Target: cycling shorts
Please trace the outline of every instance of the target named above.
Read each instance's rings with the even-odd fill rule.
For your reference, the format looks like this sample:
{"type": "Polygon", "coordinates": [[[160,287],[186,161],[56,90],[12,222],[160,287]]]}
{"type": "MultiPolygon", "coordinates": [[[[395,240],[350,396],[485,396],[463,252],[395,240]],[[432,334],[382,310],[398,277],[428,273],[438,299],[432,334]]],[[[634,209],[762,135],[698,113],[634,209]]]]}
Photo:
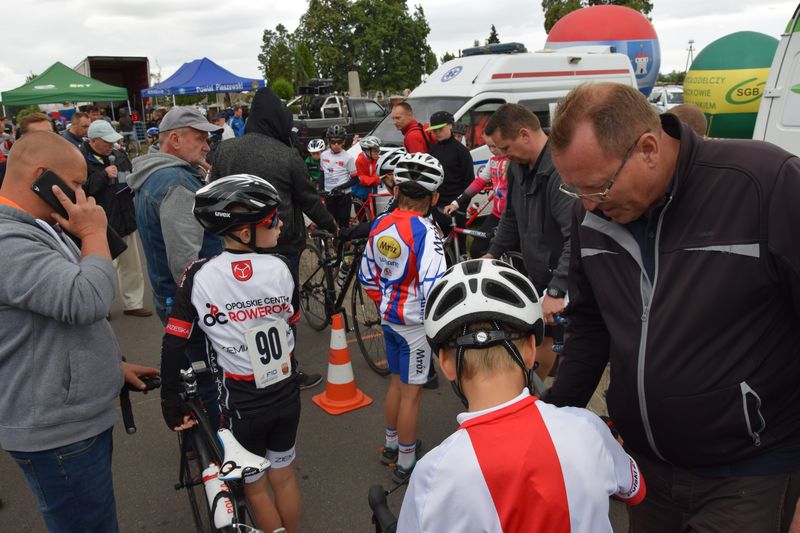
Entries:
{"type": "Polygon", "coordinates": [[[384,337],[389,368],[392,374],[397,374],[403,383],[417,385],[423,385],[427,380],[432,354],[431,349],[426,337],[423,325],[414,325],[410,326],[395,324],[384,323],[382,327],[384,332],[384,337]]]}
{"type": "MultiPolygon", "coordinates": [[[[273,406],[266,410],[238,418],[233,417],[229,418],[230,429],[238,442],[250,452],[268,459],[271,464],[270,468],[277,469],[290,466],[295,458],[295,446],[301,406],[299,395],[294,395],[283,402],[273,406]]],[[[252,476],[246,476],[245,483],[251,483],[262,477],[266,471],[252,476]]]]}

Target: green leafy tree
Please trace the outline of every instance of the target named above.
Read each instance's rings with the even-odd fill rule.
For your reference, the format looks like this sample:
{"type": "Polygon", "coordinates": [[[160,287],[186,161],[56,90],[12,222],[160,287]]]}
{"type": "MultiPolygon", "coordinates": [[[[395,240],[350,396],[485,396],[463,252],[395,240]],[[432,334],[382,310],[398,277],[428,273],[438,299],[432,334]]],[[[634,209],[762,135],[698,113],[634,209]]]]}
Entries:
{"type": "MultiPolygon", "coordinates": [[[[352,35],[353,25],[350,18],[350,0],[310,0],[307,11],[301,17],[299,26],[295,34],[298,41],[305,43],[314,58],[319,73],[324,77],[333,77],[336,89],[342,90],[347,87],[347,80],[346,73],[354,67],[354,61],[352,35]]],[[[387,47],[396,43],[386,42],[387,47]]]]}
{"type": "Polygon", "coordinates": [[[31,71],[26,75],[25,79],[25,83],[32,81],[38,77],[38,74],[36,74],[31,71]]]}
{"type": "Polygon", "coordinates": [[[313,56],[309,48],[302,42],[296,43],[294,52],[295,72],[295,76],[294,80],[297,87],[307,84],[309,79],[318,76],[313,56]]]}
{"type": "Polygon", "coordinates": [[[658,79],[658,83],[673,84],[683,84],[686,76],[686,71],[680,71],[674,70],[667,74],[659,74],[658,79]]]}
{"type": "Polygon", "coordinates": [[[440,59],[440,63],[445,63],[452,60],[456,58],[457,57],[453,54],[449,52],[445,52],[445,53],[440,59]]]}
{"type": "Polygon", "coordinates": [[[274,30],[265,30],[262,39],[261,53],[257,56],[261,68],[267,82],[280,78],[291,80],[295,79],[296,66],[295,61],[295,48],[294,37],[282,24],[278,24],[274,30]]]}
{"type": "Polygon", "coordinates": [[[284,100],[288,100],[292,98],[295,93],[293,84],[288,80],[284,78],[276,78],[269,84],[269,88],[280,98],[284,100]]]}
{"type": "Polygon", "coordinates": [[[648,0],[542,0],[542,6],[545,17],[544,24],[545,28],[548,33],[558,20],[569,13],[578,9],[585,7],[601,5],[616,5],[628,7],[638,11],[648,17],[653,7],[653,2],[648,0]]]}
{"type": "Polygon", "coordinates": [[[496,44],[500,43],[500,40],[494,24],[492,24],[491,27],[490,34],[486,42],[486,44],[496,44]]]}

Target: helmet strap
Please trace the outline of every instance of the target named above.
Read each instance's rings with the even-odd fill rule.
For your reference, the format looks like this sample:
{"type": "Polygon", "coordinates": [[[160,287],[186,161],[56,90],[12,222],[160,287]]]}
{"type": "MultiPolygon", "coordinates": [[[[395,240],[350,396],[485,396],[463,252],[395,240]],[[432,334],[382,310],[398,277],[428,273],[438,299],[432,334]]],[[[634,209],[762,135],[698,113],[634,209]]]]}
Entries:
{"type": "Polygon", "coordinates": [[[230,238],[239,243],[249,247],[253,252],[261,254],[268,253],[269,249],[265,248],[261,248],[256,246],[256,234],[257,226],[255,223],[251,223],[249,226],[251,233],[251,238],[250,242],[245,242],[240,239],[234,232],[230,232],[225,235],[230,238]]]}

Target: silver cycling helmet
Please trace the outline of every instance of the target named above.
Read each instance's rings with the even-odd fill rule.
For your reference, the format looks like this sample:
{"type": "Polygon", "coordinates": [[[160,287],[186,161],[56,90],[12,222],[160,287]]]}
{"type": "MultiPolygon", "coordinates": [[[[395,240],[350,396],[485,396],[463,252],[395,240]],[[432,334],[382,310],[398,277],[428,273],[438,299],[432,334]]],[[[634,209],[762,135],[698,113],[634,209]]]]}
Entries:
{"type": "Polygon", "coordinates": [[[313,139],[308,143],[307,148],[308,152],[320,152],[324,151],[326,147],[325,142],[321,139],[313,139]]]}
{"type": "Polygon", "coordinates": [[[439,161],[434,157],[426,153],[417,152],[419,153],[408,153],[402,156],[397,162],[394,171],[394,180],[396,185],[402,185],[403,183],[412,182],[419,185],[430,192],[435,192],[442,183],[444,178],[444,171],[439,161]]]}
{"type": "Polygon", "coordinates": [[[408,152],[403,148],[397,148],[395,149],[391,149],[383,153],[378,160],[376,167],[377,176],[383,176],[394,171],[396,165],[400,158],[408,152]]]}
{"type": "Polygon", "coordinates": [[[363,151],[364,150],[378,148],[382,147],[382,142],[377,136],[368,135],[359,141],[359,145],[363,151]]]}

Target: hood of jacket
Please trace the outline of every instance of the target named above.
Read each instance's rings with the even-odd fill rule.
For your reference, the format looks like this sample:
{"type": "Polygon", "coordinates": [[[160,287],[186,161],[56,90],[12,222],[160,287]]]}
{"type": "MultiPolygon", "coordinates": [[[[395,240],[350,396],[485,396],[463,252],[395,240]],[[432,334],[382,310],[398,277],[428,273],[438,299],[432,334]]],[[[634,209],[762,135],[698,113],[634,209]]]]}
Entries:
{"type": "Polygon", "coordinates": [[[137,158],[133,160],[133,172],[128,178],[128,184],[134,191],[138,191],[151,174],[158,170],[172,167],[187,166],[191,168],[191,166],[188,162],[173,155],[161,152],[153,152],[137,158]]]}
{"type": "Polygon", "coordinates": [[[276,139],[286,145],[291,147],[291,129],[293,125],[293,118],[292,114],[281,100],[268,88],[262,88],[255,94],[245,129],[245,133],[259,133],[276,139]]]}

